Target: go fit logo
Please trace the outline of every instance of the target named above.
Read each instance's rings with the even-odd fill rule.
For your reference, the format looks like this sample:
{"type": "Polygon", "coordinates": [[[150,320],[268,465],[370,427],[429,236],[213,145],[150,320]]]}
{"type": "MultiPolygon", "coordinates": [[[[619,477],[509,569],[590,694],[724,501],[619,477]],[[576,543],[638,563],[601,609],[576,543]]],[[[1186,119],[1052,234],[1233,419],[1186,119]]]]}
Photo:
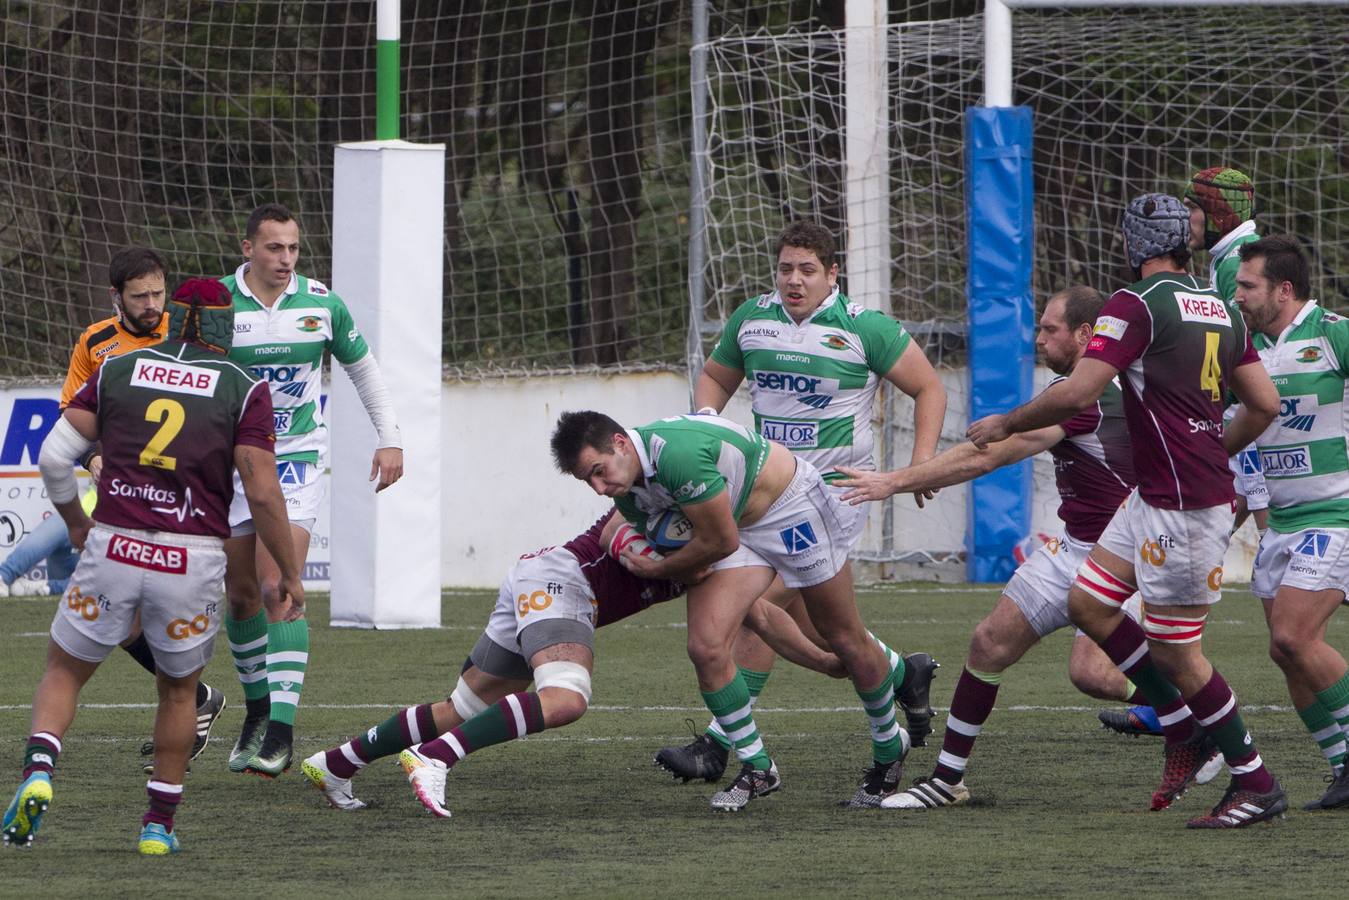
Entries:
{"type": "Polygon", "coordinates": [[[190,620],[178,619],[171,620],[166,627],[166,633],[171,640],[184,640],[190,637],[200,635],[206,632],[210,625],[210,620],[208,616],[202,614],[196,616],[190,620]]]}
{"type": "Polygon", "coordinates": [[[1165,563],[1168,548],[1174,548],[1175,543],[1173,538],[1165,534],[1160,534],[1156,540],[1145,539],[1140,548],[1140,559],[1145,563],[1159,567],[1165,563]]]}
{"type": "Polygon", "coordinates": [[[94,597],[83,595],[77,586],[71,586],[66,595],[66,604],[69,609],[76,612],[84,619],[91,622],[95,621],[99,618],[100,610],[98,599],[94,597]]]}

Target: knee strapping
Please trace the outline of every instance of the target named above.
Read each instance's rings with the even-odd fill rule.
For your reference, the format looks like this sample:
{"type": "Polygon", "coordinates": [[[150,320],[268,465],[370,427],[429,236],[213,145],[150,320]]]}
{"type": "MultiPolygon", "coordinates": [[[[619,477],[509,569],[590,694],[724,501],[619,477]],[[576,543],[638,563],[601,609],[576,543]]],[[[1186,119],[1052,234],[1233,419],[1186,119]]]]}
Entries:
{"type": "Polygon", "coordinates": [[[591,676],[584,666],[576,663],[564,661],[547,662],[535,668],[534,677],[536,690],[547,688],[560,688],[580,694],[588,706],[591,696],[591,676]]]}
{"type": "Polygon", "coordinates": [[[451,695],[450,700],[457,714],[466,721],[488,708],[488,704],[476,695],[464,679],[460,677],[451,695]]]}
{"type": "Polygon", "coordinates": [[[1145,611],[1143,628],[1149,639],[1170,644],[1185,644],[1200,640],[1209,613],[1205,611],[1196,617],[1192,616],[1182,617],[1172,615],[1164,617],[1145,611]]]}
{"type": "Polygon", "coordinates": [[[1117,609],[1121,607],[1136,590],[1135,586],[1110,573],[1088,557],[1078,569],[1075,580],[1076,585],[1103,604],[1117,609]]]}

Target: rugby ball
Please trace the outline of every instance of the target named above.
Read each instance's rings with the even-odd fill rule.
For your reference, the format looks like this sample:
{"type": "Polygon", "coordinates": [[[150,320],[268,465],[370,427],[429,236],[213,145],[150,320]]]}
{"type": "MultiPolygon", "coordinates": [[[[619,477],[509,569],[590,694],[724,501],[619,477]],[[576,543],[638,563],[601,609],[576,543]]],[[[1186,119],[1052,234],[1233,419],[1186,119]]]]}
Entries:
{"type": "Polygon", "coordinates": [[[678,508],[670,508],[647,521],[646,538],[659,552],[670,552],[679,549],[686,545],[693,536],[691,523],[678,508]]]}

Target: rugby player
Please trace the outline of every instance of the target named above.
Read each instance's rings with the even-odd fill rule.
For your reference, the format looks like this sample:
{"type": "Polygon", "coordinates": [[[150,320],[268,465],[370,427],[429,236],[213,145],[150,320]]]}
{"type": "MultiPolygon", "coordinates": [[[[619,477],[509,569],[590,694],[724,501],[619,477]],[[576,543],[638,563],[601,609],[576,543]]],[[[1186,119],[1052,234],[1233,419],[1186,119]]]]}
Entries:
{"type": "MultiPolygon", "coordinates": [[[[320,503],[328,437],[320,403],[322,364],[326,352],[347,371],[375,428],[377,440],[370,476],[378,492],[398,481],[404,468],[401,440],[389,394],[376,361],[341,298],[320,282],[295,272],[300,250],[300,227],[289,211],[276,204],[265,204],[250,214],[242,246],[245,263],[222,281],[233,295],[236,334],[230,357],[270,385],[275,416],[277,470],[285,497],[294,553],[303,569],[320,503]]],[[[248,510],[236,483],[235,503],[230,511],[231,536],[226,543],[229,614],[226,623],[231,652],[245,694],[246,716],[229,759],[229,770],[277,778],[291,766],[294,722],[307,670],[310,632],[300,610],[288,608],[279,589],[281,570],[265,548],[258,548],[248,510]]]]}
{"type": "MultiPolygon", "coordinates": [[[[840,292],[834,238],[827,228],[808,222],[793,222],[779,235],[775,244],[776,290],[745,301],[735,310],[695,384],[694,405],[700,413],[720,414],[743,381],[748,382],[757,432],[812,463],[829,485],[839,480],[838,465],[874,469],[872,417],[875,399],[883,379],[914,400],[912,463],[923,462],[935,453],[946,406],[946,392],[929,360],[898,321],[852,302],[840,292]]],[[[900,656],[882,643],[882,650],[892,662],[895,691],[905,713],[912,744],[920,746],[931,729],[930,685],[938,666],[928,653],[900,656]]],[[[711,781],[722,777],[731,743],[715,720],[688,745],[661,748],[655,762],[685,780],[700,778],[711,781]]],[[[771,672],[775,655],[754,633],[742,627],[734,643],[734,659],[755,703],[771,672]]],[[[811,625],[799,595],[776,578],[766,595],[772,602],[789,610],[807,634],[824,643],[811,625]]],[[[861,527],[848,526],[847,532],[860,538],[861,527]]],[[[864,511],[847,509],[844,514],[862,517],[864,511]]],[[[915,495],[920,508],[925,495],[915,495]]]]}
{"type": "Polygon", "coordinates": [[[860,522],[831,491],[810,462],[731,421],[712,415],[675,416],[629,431],[601,412],[564,412],[550,442],[557,467],[614,500],[621,514],[643,534],[650,518],[678,505],[692,525],[692,538],[682,549],[658,560],[625,549],[621,560],[637,575],[649,578],[685,578],[710,566],[713,572],[688,590],[688,652],[706,705],[731,740],[742,767],[735,779],[710,799],[714,810],[741,810],[754,798],[778,791],[782,780],[754,724],[746,681],[733,662],[732,645],[742,620],[778,574],[788,588],[800,590],[814,626],[844,664],[863,705],[871,733],[873,762],[848,806],[875,806],[898,786],[909,735],[898,725],[889,662],[859,619],[847,555],[860,522]]]}
{"type": "Polygon", "coordinates": [[[1209,606],[1219,601],[1234,498],[1227,458],[1263,432],[1278,410],[1278,394],[1254,351],[1244,323],[1219,295],[1188,274],[1189,213],[1176,197],[1145,193],[1129,203],[1123,219],[1125,250],[1136,282],[1114,293],[1097,319],[1092,340],[1071,374],[1022,407],[972,423],[966,435],[979,447],[1066,420],[1097,400],[1108,383],[1120,375],[1138,485],[1104,531],[1077,574],[1069,599],[1071,617],[1151,700],[1165,732],[1166,767],[1151,808],[1164,809],[1190,784],[1216,743],[1234,777],[1211,814],[1190,819],[1189,828],[1236,828],[1282,815],[1288,804],[1284,792],[1264,764],[1242,718],[1232,690],[1202,652],[1202,636],[1209,606]],[[1136,589],[1143,595],[1143,628],[1123,613],[1122,605],[1136,589]],[[1221,414],[1229,390],[1244,404],[1225,429],[1221,414]]]}
{"type": "Polygon", "coordinates": [[[1309,810],[1349,807],[1349,776],[1345,775],[1346,736],[1349,732],[1349,666],[1340,652],[1326,641],[1327,624],[1349,591],[1349,453],[1346,449],[1345,402],[1349,376],[1349,320],[1330,312],[1310,298],[1310,267],[1296,240],[1288,237],[1271,236],[1241,245],[1235,300],[1253,333],[1253,342],[1279,393],[1281,406],[1277,420],[1257,438],[1270,497],[1269,531],[1262,538],[1253,573],[1252,591],[1262,602],[1270,632],[1270,655],[1283,672],[1294,707],[1331,767],[1330,786],[1322,797],[1303,806],[1309,810]]]}
{"type": "Polygon", "coordinates": [[[182,284],[168,306],[166,342],[109,359],[75,396],[42,446],[39,464],[49,495],[69,527],[73,545],[84,550],[52,624],[46,669],[33,701],[32,730],[25,750],[23,780],[3,819],[3,835],[7,844],[30,845],[52,798],[52,778],[65,734],[74,719],[80,690],[116,645],[127,637],[138,615],[155,658],[160,698],[154,733],[155,759],[138,848],[143,855],[164,855],[180,849],[174,821],[195,729],[195,694],[200,671],[210,659],[219,622],[233,469],[237,468],[260,536],[279,564],[285,599],[301,610],[305,600],[286,525],[285,506],[275,471],[271,401],[265,385],[226,358],[234,326],[229,294],[217,280],[193,279],[182,284]],[[72,466],[101,438],[104,462],[93,521],[81,509],[72,466]]]}
{"type": "MultiPolygon", "coordinates": [[[[594,631],[684,593],[684,586],[676,581],[639,579],[616,561],[623,547],[650,554],[651,546],[615,513],[606,513],[590,529],[564,544],[525,554],[513,565],[504,582],[486,628],[474,646],[449,699],[402,710],[353,740],[306,758],[301,771],[335,809],[353,810],[366,807],[352,792],[352,777],[376,759],[397,753],[419,800],[432,815],[450,817],[445,798],[446,773],[467,754],[545,729],[561,728],[579,719],[589,706],[594,657],[594,631]]],[[[839,659],[814,647],[785,612],[761,600],[751,609],[750,624],[790,660],[837,678],[845,674],[839,659]]]]}

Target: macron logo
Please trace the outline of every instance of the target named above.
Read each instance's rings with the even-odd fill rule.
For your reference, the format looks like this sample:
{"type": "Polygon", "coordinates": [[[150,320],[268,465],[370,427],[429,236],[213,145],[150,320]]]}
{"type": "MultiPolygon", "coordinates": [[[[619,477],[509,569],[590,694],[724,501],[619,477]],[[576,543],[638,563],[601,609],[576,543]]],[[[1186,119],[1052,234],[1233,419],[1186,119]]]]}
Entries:
{"type": "Polygon", "coordinates": [[[170,392],[203,396],[213,396],[219,377],[218,371],[170,361],[143,360],[137,360],[130,384],[134,386],[165,390],[170,392]]]}

